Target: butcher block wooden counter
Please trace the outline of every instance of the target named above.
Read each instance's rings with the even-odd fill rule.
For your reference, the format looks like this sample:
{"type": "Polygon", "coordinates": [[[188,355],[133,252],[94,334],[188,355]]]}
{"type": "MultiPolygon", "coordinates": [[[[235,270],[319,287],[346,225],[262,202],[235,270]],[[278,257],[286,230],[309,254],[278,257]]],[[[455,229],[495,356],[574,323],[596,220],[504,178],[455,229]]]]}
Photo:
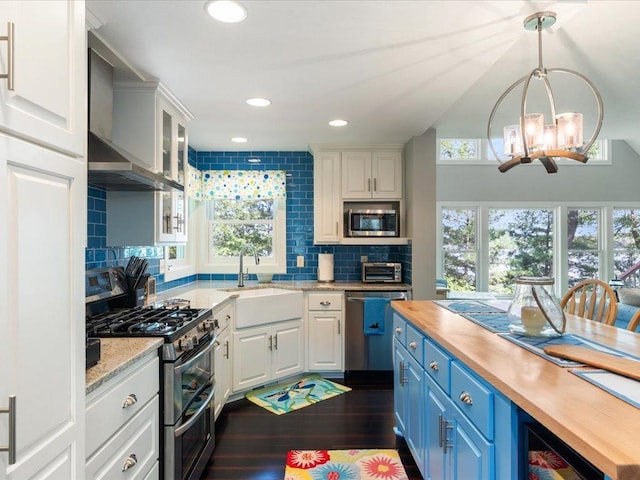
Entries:
{"type": "MultiPolygon", "coordinates": [[[[468,367],[614,480],[640,480],[640,410],[571,373],[568,368],[558,366],[480,326],[430,301],[391,302],[393,309],[434,340],[468,367]]],[[[567,331],[640,357],[640,335],[628,331],[567,315],[567,331]]]]}

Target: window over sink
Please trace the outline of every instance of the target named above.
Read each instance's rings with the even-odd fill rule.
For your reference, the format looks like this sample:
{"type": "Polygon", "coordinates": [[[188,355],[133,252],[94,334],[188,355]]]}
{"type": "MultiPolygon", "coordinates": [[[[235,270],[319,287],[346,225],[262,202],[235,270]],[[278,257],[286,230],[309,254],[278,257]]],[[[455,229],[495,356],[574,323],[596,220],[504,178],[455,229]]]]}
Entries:
{"type": "Polygon", "coordinates": [[[208,270],[214,273],[238,273],[238,254],[244,245],[251,244],[255,247],[261,262],[256,267],[252,258],[244,263],[251,273],[262,271],[286,273],[286,199],[216,199],[206,200],[206,209],[208,240],[207,258],[208,270]]]}

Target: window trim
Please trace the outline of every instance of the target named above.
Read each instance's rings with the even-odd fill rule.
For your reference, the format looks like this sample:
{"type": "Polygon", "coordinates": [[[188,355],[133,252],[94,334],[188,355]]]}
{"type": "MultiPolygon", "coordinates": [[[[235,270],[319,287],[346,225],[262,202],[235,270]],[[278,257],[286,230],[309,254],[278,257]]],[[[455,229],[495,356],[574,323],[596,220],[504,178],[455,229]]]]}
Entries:
{"type": "MultiPolygon", "coordinates": [[[[264,273],[286,274],[287,270],[286,229],[286,199],[275,199],[277,212],[274,228],[273,260],[262,257],[259,265],[256,265],[252,256],[244,256],[243,267],[249,268],[249,274],[264,273]]],[[[210,255],[210,222],[207,216],[207,200],[203,200],[198,217],[199,227],[199,238],[206,238],[198,252],[199,264],[198,272],[202,273],[217,274],[237,274],[239,269],[239,259],[235,257],[231,258],[225,263],[217,263],[210,255]]]]}
{"type": "MultiPolygon", "coordinates": [[[[469,165],[476,165],[495,166],[499,163],[490,152],[489,144],[487,139],[479,138],[454,138],[437,138],[437,157],[436,164],[448,166],[469,165]],[[448,141],[473,141],[477,142],[476,151],[479,152],[479,158],[473,159],[453,159],[443,158],[441,154],[441,142],[448,141]]],[[[593,142],[600,144],[600,152],[603,154],[601,158],[590,158],[586,165],[609,166],[613,164],[612,155],[612,140],[598,138],[593,142]]],[[[581,166],[586,164],[569,159],[559,158],[555,162],[560,166],[581,166]]],[[[529,164],[522,164],[518,166],[527,168],[539,166],[539,162],[533,162],[529,164]]]]}

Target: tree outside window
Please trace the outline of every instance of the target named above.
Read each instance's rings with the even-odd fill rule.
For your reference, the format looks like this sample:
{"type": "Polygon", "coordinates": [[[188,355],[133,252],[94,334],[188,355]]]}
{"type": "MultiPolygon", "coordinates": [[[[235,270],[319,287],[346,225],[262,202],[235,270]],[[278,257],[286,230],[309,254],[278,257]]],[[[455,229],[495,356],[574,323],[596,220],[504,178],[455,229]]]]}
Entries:
{"type": "Polygon", "coordinates": [[[626,209],[613,209],[613,216],[614,263],[614,274],[625,282],[625,286],[636,286],[640,284],[637,269],[640,264],[640,210],[626,209]]]}
{"type": "Polygon", "coordinates": [[[251,200],[237,200],[218,199],[210,201],[210,255],[217,258],[228,257],[237,258],[242,248],[247,244],[252,244],[261,258],[273,257],[274,250],[275,212],[275,200],[271,199],[251,200]]]}
{"type": "Polygon", "coordinates": [[[442,209],[443,242],[443,269],[445,278],[451,291],[476,291],[477,262],[476,227],[477,212],[473,209],[442,209]]]}
{"type": "Polygon", "coordinates": [[[509,295],[513,293],[515,276],[552,276],[553,270],[553,211],[545,209],[491,209],[489,213],[488,229],[489,239],[489,291],[499,295],[509,295]]]}
{"type": "Polygon", "coordinates": [[[598,278],[599,274],[600,258],[599,209],[567,209],[567,252],[568,266],[567,271],[569,288],[582,280],[598,278]]]}

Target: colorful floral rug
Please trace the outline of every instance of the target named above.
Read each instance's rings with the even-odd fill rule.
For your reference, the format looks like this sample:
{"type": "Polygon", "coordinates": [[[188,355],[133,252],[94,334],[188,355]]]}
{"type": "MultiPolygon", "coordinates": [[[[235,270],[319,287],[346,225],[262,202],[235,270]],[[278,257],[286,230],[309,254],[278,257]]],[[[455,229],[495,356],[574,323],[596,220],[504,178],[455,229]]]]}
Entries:
{"type": "Polygon", "coordinates": [[[325,379],[316,374],[312,374],[304,377],[298,381],[287,384],[281,384],[252,391],[245,394],[245,397],[250,401],[278,415],[287,413],[336,396],[351,390],[351,388],[341,385],[325,379]]]}
{"type": "Polygon", "coordinates": [[[284,480],[408,480],[407,476],[397,451],[390,449],[369,449],[365,450],[294,450],[288,452],[284,480]]]}

